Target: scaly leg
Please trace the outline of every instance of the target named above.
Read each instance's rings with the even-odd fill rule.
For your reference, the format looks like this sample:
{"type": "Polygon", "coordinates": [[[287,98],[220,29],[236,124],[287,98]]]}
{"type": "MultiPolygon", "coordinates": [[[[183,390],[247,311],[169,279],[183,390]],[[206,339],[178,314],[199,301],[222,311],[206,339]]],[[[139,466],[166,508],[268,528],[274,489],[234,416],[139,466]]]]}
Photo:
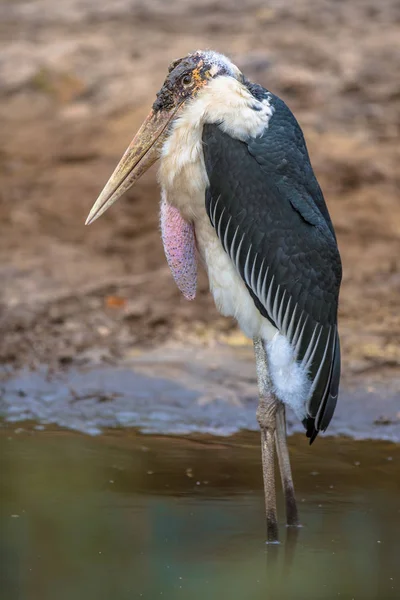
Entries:
{"type": "Polygon", "coordinates": [[[299,526],[298,513],[291,470],[289,454],[286,439],[286,428],[285,407],[283,403],[280,403],[277,410],[276,419],[276,429],[275,436],[278,459],[283,489],[285,498],[287,525],[297,527],[299,526]]]}
{"type": "Polygon", "coordinates": [[[275,435],[276,423],[276,414],[279,402],[272,392],[272,385],[268,369],[267,357],[263,341],[259,338],[254,338],[254,345],[259,393],[259,405],[257,411],[257,419],[259,423],[261,431],[261,438],[262,460],[267,529],[267,542],[271,543],[278,542],[278,529],[276,505],[276,500],[274,458],[275,435]]]}

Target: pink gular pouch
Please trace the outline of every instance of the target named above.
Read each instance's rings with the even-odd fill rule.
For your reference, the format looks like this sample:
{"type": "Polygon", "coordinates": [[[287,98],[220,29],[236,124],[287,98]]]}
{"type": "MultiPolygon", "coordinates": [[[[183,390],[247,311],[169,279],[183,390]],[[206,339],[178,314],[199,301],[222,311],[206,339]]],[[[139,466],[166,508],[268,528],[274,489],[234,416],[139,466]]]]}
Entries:
{"type": "Polygon", "coordinates": [[[174,207],[164,200],[162,200],[160,210],[161,232],[165,255],[173,277],[179,289],[187,300],[193,300],[196,294],[197,280],[197,267],[195,237],[193,225],[185,221],[182,217],[178,209],[174,207]]]}

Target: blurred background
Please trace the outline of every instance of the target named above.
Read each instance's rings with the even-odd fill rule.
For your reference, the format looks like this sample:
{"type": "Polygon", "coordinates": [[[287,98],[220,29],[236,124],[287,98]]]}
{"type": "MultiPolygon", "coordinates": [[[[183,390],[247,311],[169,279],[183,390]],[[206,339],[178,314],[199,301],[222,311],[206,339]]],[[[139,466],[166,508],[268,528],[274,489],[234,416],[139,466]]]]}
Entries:
{"type": "Polygon", "coordinates": [[[130,347],[178,337],[230,339],[236,335],[234,322],[219,317],[207,292],[207,282],[202,277],[197,301],[188,304],[179,294],[167,272],[158,230],[158,192],[154,169],[115,207],[89,229],[83,226],[88,211],[152,103],[172,60],[198,48],[211,48],[228,54],[246,75],[282,97],[294,111],[305,133],[311,157],[335,224],[344,266],[340,313],[345,378],[367,373],[386,378],[398,370],[400,363],[400,204],[399,199],[400,163],[400,5],[396,0],[339,2],[334,0],[223,0],[168,0],[61,0],[2,0],[0,4],[0,284],[0,362],[12,366],[50,364],[56,368],[69,364],[119,360],[130,347]]]}
{"type": "Polygon", "coordinates": [[[400,2],[391,0],[0,0],[0,416],[0,549],[0,588],[5,600],[79,600],[121,598],[200,598],[328,600],[338,597],[378,600],[400,598],[398,572],[399,540],[400,446],[387,441],[400,441],[400,143],[400,2]],[[172,60],[199,48],[210,48],[227,54],[247,76],[283,98],[299,120],[336,229],[344,270],[340,307],[340,325],[343,353],[343,381],[341,401],[329,432],[367,441],[322,436],[310,450],[303,433],[289,438],[302,524],[297,555],[290,531],[283,528],[283,500],[278,496],[282,541],[278,562],[266,562],[262,487],[258,433],[257,428],[255,370],[251,347],[232,321],[218,316],[202,272],[197,299],[190,304],[180,295],[168,271],[159,235],[158,216],[159,191],[154,167],[123,199],[90,227],[83,226],[89,210],[153,102],[172,60]]]}

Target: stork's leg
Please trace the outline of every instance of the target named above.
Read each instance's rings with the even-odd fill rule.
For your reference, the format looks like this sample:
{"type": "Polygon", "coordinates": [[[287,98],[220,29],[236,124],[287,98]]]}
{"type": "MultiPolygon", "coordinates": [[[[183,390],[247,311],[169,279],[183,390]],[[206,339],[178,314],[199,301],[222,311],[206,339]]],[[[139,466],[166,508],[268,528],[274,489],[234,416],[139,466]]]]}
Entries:
{"type": "Polygon", "coordinates": [[[254,338],[254,344],[259,393],[259,405],[257,411],[257,419],[260,425],[261,433],[262,462],[267,526],[267,543],[278,542],[278,529],[276,505],[275,474],[274,465],[274,455],[276,420],[276,414],[279,402],[272,392],[272,385],[268,369],[267,357],[263,341],[259,338],[254,338]]]}
{"type": "Polygon", "coordinates": [[[296,527],[299,526],[298,513],[291,470],[290,461],[286,438],[286,426],[285,407],[283,403],[279,403],[276,416],[276,445],[279,465],[283,489],[285,498],[287,525],[296,527]]]}

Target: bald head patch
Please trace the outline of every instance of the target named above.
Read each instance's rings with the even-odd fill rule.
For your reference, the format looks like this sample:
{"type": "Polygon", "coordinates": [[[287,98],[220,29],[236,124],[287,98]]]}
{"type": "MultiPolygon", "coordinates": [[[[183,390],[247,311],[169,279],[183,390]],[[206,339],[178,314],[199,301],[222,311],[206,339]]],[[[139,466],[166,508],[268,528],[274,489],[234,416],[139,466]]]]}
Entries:
{"type": "Polygon", "coordinates": [[[157,98],[153,105],[153,111],[170,110],[176,108],[183,102],[188,99],[196,96],[199,91],[213,78],[222,75],[229,76],[234,78],[240,80],[241,74],[238,68],[225,56],[216,52],[199,50],[184,57],[175,60],[169,65],[168,74],[162,88],[157,94],[157,98]]]}

